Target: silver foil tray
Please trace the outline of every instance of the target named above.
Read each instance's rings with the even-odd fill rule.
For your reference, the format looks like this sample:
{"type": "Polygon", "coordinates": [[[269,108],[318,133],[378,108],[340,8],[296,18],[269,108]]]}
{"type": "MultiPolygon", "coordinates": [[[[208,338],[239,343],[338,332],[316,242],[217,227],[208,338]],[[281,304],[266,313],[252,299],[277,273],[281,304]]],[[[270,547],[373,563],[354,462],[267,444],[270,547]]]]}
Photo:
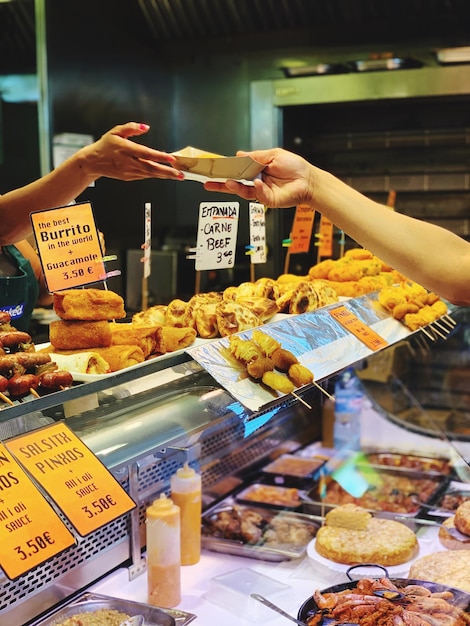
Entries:
{"type": "Polygon", "coordinates": [[[196,615],[175,609],[166,609],[154,607],[147,604],[86,592],[85,592],[40,620],[35,622],[32,626],[56,626],[67,619],[79,613],[96,611],[100,609],[113,609],[127,614],[131,616],[138,615],[143,615],[144,619],[144,626],[184,626],[192,621],[196,619],[196,615]]]}

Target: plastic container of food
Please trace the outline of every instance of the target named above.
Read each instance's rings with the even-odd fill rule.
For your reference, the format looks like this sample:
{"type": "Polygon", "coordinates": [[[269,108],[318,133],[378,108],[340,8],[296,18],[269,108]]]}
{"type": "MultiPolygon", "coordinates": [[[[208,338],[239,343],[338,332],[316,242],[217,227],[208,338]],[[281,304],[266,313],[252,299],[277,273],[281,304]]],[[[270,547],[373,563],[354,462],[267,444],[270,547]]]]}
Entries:
{"type": "Polygon", "coordinates": [[[302,457],[290,454],[284,454],[279,457],[261,469],[264,479],[274,484],[291,487],[310,488],[321,467],[325,462],[325,458],[314,458],[302,457]]]}
{"type": "Polygon", "coordinates": [[[252,598],[250,594],[255,593],[263,596],[275,604],[279,604],[279,599],[286,595],[292,588],[288,585],[282,583],[248,568],[241,568],[234,571],[217,576],[209,580],[209,590],[202,596],[209,601],[228,610],[252,624],[264,619],[266,624],[272,621],[273,614],[271,609],[267,608],[258,601],[252,598]]]}

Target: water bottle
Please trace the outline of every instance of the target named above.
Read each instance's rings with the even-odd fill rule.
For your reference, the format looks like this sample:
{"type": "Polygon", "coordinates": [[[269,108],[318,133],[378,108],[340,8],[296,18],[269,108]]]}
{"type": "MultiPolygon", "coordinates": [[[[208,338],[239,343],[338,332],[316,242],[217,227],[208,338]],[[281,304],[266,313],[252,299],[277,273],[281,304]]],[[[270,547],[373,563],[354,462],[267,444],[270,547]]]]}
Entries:
{"type": "Polygon", "coordinates": [[[335,384],[335,415],[333,433],[333,444],[335,449],[342,450],[360,450],[361,426],[360,419],[363,401],[363,393],[360,381],[352,368],[348,368],[340,374],[335,384]]]}

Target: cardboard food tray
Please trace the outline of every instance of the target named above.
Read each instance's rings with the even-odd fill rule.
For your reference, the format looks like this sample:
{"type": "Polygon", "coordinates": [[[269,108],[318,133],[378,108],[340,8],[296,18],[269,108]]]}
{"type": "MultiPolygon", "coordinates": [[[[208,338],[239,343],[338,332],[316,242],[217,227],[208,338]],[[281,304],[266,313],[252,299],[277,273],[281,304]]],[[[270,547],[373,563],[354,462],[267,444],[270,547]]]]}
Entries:
{"type": "Polygon", "coordinates": [[[221,155],[210,153],[191,146],[188,146],[178,151],[171,154],[176,157],[175,167],[185,172],[185,178],[189,180],[195,180],[201,182],[208,180],[223,182],[229,179],[237,180],[246,184],[252,184],[253,179],[262,172],[265,166],[258,162],[247,156],[241,157],[234,156],[228,157],[221,155]]]}
{"type": "MultiPolygon", "coordinates": [[[[240,540],[207,535],[203,532],[201,540],[202,548],[221,553],[252,558],[259,560],[274,562],[279,562],[297,558],[302,555],[311,539],[299,545],[291,543],[266,544],[263,539],[256,543],[251,543],[240,540]]],[[[222,512],[227,511],[232,511],[235,505],[240,511],[252,511],[261,515],[265,521],[261,527],[263,533],[269,529],[270,523],[275,517],[289,522],[314,527],[313,538],[321,525],[322,520],[314,516],[301,513],[286,511],[278,511],[260,506],[255,503],[248,505],[239,505],[233,498],[229,497],[211,508],[202,515],[203,528],[205,524],[210,525],[212,519],[222,512]]]]}
{"type": "Polygon", "coordinates": [[[196,615],[175,609],[167,609],[159,608],[143,603],[137,602],[86,592],[72,600],[46,617],[38,621],[34,622],[33,626],[55,626],[79,613],[86,612],[92,612],[102,609],[113,609],[122,612],[131,616],[140,615],[144,616],[144,626],[185,626],[195,619],[196,615]]]}

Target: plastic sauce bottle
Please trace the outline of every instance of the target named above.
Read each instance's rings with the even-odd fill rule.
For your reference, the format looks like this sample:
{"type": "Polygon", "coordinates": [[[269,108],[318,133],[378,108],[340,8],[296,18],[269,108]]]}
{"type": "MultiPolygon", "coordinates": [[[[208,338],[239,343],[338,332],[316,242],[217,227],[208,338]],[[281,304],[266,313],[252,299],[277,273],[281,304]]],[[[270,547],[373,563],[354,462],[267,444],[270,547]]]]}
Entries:
{"type": "Polygon", "coordinates": [[[201,491],[201,476],[186,463],[182,468],[178,469],[176,473],[171,478],[171,496],[175,504],[180,508],[181,520],[181,565],[191,565],[199,562],[201,550],[201,502],[202,498],[201,491]]]}
{"type": "Polygon", "coordinates": [[[360,420],[363,401],[363,393],[361,383],[355,374],[353,369],[349,368],[340,375],[335,385],[335,393],[333,441],[335,449],[356,450],[360,450],[361,425],[360,420]]]}
{"type": "Polygon", "coordinates": [[[180,561],[181,557],[180,544],[180,512],[179,507],[175,505],[171,499],[162,494],[160,498],[155,500],[147,509],[146,514],[147,575],[148,579],[148,604],[164,608],[173,608],[181,602],[181,582],[180,561]]]}

